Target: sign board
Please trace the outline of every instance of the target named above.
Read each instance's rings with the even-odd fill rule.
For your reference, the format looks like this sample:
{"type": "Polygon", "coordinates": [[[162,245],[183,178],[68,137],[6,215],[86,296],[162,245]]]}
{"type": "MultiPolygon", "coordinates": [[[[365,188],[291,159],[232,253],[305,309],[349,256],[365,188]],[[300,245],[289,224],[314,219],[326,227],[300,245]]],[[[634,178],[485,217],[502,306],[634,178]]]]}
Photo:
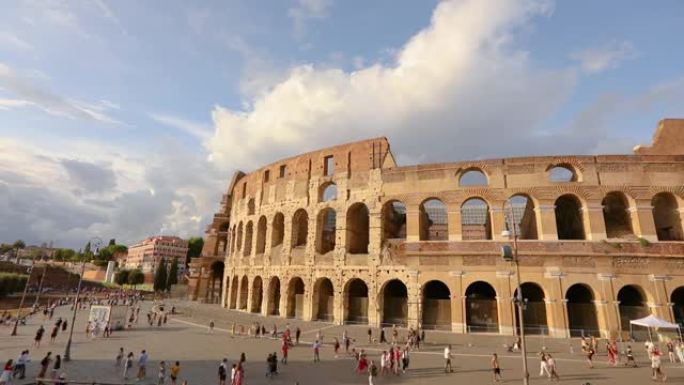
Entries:
{"type": "Polygon", "coordinates": [[[103,328],[108,321],[113,330],[120,330],[124,329],[127,320],[128,306],[93,305],[90,310],[89,321],[94,324],[98,324],[98,327],[103,328]]]}

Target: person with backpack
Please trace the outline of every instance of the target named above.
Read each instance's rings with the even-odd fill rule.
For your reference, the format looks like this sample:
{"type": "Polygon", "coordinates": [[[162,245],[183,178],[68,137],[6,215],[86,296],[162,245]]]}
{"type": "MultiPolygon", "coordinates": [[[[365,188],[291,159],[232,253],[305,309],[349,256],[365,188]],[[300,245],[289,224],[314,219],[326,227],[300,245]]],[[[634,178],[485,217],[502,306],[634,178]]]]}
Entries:
{"type": "Polygon", "coordinates": [[[218,377],[219,381],[218,384],[221,385],[226,385],[227,371],[227,360],[225,357],[220,364],[218,368],[218,377]]]}

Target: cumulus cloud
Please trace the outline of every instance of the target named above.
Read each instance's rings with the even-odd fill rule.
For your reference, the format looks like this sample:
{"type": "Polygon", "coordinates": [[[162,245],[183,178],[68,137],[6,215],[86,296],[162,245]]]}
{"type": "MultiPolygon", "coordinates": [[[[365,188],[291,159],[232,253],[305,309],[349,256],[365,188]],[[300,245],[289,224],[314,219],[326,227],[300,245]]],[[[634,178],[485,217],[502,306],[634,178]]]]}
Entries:
{"type": "Polygon", "coordinates": [[[570,58],[578,61],[582,69],[588,73],[597,73],[618,67],[623,61],[636,57],[636,51],[633,45],[627,41],[613,41],[598,47],[593,47],[571,53],[570,58]]]}
{"type": "Polygon", "coordinates": [[[61,163],[68,175],[70,181],[76,191],[84,190],[86,192],[100,192],[110,190],[116,186],[116,176],[110,166],[106,165],[99,165],[74,159],[62,159],[61,163]]]}
{"type": "Polygon", "coordinates": [[[548,14],[552,10],[549,2],[530,0],[471,0],[467,1],[443,1],[436,7],[429,25],[410,39],[397,53],[393,63],[368,65],[351,73],[335,68],[304,65],[293,68],[285,79],[273,86],[270,91],[246,101],[249,108],[234,110],[219,106],[212,111],[216,134],[208,146],[213,162],[223,168],[233,167],[248,170],[279,158],[330,145],[380,135],[388,136],[401,163],[462,158],[476,158],[526,153],[532,151],[557,152],[559,144],[550,143],[550,148],[531,147],[529,143],[538,139],[541,125],[567,97],[574,87],[576,76],[572,69],[554,69],[534,68],[525,51],[516,48],[514,40],[516,31],[533,17],[548,14]]]}

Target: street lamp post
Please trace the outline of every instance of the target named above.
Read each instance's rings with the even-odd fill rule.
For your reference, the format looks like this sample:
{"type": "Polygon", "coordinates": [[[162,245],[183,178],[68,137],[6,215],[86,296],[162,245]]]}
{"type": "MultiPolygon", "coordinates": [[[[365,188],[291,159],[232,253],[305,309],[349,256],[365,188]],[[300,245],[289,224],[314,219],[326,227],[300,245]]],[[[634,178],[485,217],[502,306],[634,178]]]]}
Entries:
{"type": "Polygon", "coordinates": [[[20,302],[19,307],[17,310],[16,320],[15,321],[12,332],[11,331],[11,336],[16,336],[17,334],[17,330],[19,321],[21,317],[21,313],[29,285],[31,276],[33,269],[35,261],[33,261],[31,266],[29,269],[29,275],[27,278],[23,293],[20,302]]]}
{"type": "MultiPolygon", "coordinates": [[[[73,310],[68,340],[66,346],[63,360],[69,362],[71,359],[70,353],[72,341],[73,331],[79,303],[78,304],[81,289],[84,271],[85,270],[86,258],[82,260],[78,284],[73,306],[73,310]]],[[[102,243],[101,239],[97,237],[93,237],[90,242],[91,247],[95,247],[95,253],[97,254],[102,243]]]]}
{"type": "Polygon", "coordinates": [[[47,268],[47,261],[43,266],[43,270],[40,281],[38,289],[34,303],[34,307],[37,307],[39,304],[39,300],[42,290],[42,288],[47,268]]]}
{"type": "Polygon", "coordinates": [[[523,385],[529,385],[529,374],[527,362],[527,355],[523,308],[524,304],[521,282],[518,255],[518,247],[517,243],[518,237],[515,218],[515,213],[509,202],[506,202],[505,209],[507,206],[510,210],[510,216],[512,223],[510,227],[513,231],[503,230],[501,235],[510,239],[512,234],[513,246],[511,255],[510,250],[502,249],[502,255],[506,260],[510,260],[514,264],[517,283],[517,293],[514,302],[517,308],[518,319],[519,323],[519,334],[521,341],[521,353],[523,372],[523,385]]]}

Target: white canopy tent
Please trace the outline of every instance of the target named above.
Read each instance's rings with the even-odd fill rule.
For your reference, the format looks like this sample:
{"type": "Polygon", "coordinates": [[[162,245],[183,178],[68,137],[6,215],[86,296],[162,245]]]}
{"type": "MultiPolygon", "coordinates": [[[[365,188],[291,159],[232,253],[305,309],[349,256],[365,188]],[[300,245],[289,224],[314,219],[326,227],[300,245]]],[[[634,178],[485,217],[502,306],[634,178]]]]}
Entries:
{"type": "Polygon", "coordinates": [[[668,322],[653,315],[648,316],[640,319],[630,320],[630,336],[632,333],[632,329],[633,325],[642,326],[648,328],[649,338],[652,341],[651,329],[677,329],[681,341],[682,337],[681,328],[679,324],[673,323],[668,322]]]}

